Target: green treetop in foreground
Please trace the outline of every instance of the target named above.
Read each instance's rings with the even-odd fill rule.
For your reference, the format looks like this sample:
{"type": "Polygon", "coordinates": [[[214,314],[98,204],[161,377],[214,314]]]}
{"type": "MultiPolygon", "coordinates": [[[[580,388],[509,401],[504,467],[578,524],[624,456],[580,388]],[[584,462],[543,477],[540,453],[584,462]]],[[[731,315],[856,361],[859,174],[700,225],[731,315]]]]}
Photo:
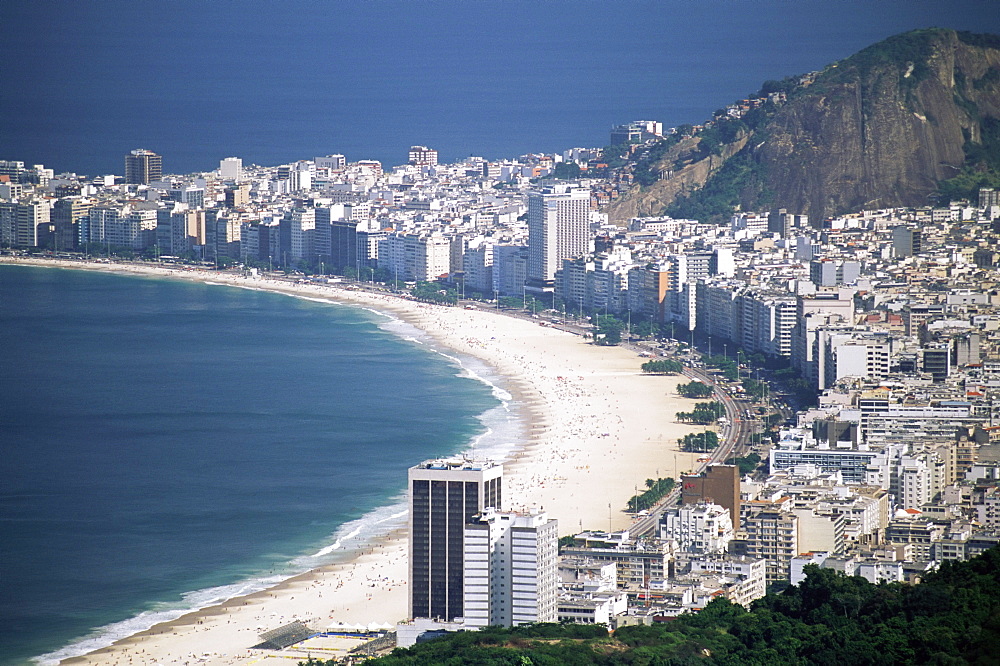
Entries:
{"type": "Polygon", "coordinates": [[[610,635],[600,626],[547,624],[459,633],[401,650],[369,663],[387,666],[418,665],[563,665],[567,664],[654,665],[722,664],[734,666],[921,664],[995,664],[1000,634],[1000,553],[996,548],[966,563],[946,562],[920,585],[888,584],[874,585],[861,578],[845,576],[832,570],[808,567],[808,578],[799,585],[756,601],[749,611],[722,598],[714,600],[700,613],[683,615],[668,623],[622,628],[610,635]]]}

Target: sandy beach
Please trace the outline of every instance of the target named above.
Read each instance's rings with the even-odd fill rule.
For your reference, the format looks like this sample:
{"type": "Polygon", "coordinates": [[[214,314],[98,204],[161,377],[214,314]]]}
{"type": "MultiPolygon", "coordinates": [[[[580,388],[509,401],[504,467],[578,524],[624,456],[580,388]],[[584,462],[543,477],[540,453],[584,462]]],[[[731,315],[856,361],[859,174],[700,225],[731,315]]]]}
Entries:
{"type": "MultiPolygon", "coordinates": [[[[272,290],[362,306],[390,314],[417,326],[448,350],[482,359],[504,377],[504,386],[527,411],[531,437],[506,465],[505,510],[539,506],[559,521],[559,534],[570,534],[583,529],[621,529],[631,520],[621,509],[647,478],[673,476],[696,467],[695,455],[677,452],[676,440],[692,430],[690,425],[674,422],[674,413],[691,409],[693,402],[676,396],[675,387],[684,377],[645,376],[639,371],[643,359],[625,348],[596,346],[576,335],[485,309],[466,309],[423,304],[383,294],[350,290],[338,285],[300,284],[214,272],[125,264],[107,264],[3,257],[4,262],[80,268],[203,281],[272,290]]],[[[319,630],[333,623],[394,623],[406,618],[406,534],[392,534],[347,563],[313,570],[265,591],[193,613],[84,656],[64,660],[68,664],[221,664],[278,663],[278,658],[250,648],[259,642],[258,634],[298,619],[319,630]]],[[[327,655],[320,646],[312,656],[327,655]]]]}

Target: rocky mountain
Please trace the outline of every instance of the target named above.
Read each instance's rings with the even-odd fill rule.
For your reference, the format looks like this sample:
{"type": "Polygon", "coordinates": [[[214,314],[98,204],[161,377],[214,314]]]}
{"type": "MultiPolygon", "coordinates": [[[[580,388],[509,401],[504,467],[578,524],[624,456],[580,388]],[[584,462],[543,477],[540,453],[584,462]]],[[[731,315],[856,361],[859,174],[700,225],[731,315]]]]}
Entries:
{"type": "Polygon", "coordinates": [[[610,207],[612,220],[623,220],[634,214],[672,214],[678,216],[721,219],[734,207],[757,210],[780,207],[819,220],[826,216],[866,208],[933,204],[944,182],[961,175],[970,188],[1000,173],[1000,156],[995,154],[1000,141],[1000,37],[929,28],[894,36],[828,67],[816,76],[766,84],[761,94],[779,89],[788,96],[784,103],[762,105],[755,116],[733,121],[717,118],[717,125],[727,129],[728,140],[720,144],[718,132],[695,135],[698,143],[711,142],[710,149],[690,152],[687,161],[679,164],[675,149],[653,166],[659,178],[653,183],[634,187],[610,207]]]}

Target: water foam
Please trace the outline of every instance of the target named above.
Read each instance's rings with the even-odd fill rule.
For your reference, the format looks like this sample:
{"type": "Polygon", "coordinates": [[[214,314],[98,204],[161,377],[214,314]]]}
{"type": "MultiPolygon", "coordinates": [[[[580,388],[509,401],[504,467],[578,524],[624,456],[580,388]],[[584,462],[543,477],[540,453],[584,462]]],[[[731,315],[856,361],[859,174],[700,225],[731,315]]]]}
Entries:
{"type": "Polygon", "coordinates": [[[109,646],[117,641],[147,630],[158,624],[171,621],[191,612],[273,587],[295,574],[261,577],[227,585],[208,588],[185,593],[179,602],[157,604],[152,609],[122,621],[112,623],[99,628],[89,635],[55,651],[35,657],[32,661],[43,666],[52,666],[63,660],[83,655],[109,646]]]}
{"type": "Polygon", "coordinates": [[[169,622],[189,613],[270,588],[294,576],[314,568],[349,558],[352,552],[368,546],[377,538],[405,525],[408,508],[405,502],[397,501],[392,504],[376,508],[356,520],[350,521],[339,527],[330,538],[334,542],[309,555],[300,556],[292,560],[281,574],[262,576],[227,585],[206,588],[185,593],[178,602],[161,602],[133,617],[97,628],[91,634],[55,651],[33,658],[33,662],[43,666],[53,666],[63,660],[83,655],[109,646],[117,641],[147,630],[160,623],[169,622]]]}

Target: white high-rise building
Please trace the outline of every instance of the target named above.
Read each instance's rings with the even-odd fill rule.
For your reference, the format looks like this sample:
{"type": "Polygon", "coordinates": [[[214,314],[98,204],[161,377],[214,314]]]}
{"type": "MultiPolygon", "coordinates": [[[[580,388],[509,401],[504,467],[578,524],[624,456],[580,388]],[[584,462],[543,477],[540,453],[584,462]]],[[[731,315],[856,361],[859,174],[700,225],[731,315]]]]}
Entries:
{"type": "Polygon", "coordinates": [[[408,160],[411,165],[422,166],[435,166],[438,162],[438,151],[434,149],[423,146],[411,146],[408,155],[408,160]]]}
{"type": "Polygon", "coordinates": [[[590,192],[586,189],[559,185],[528,193],[528,243],[529,251],[527,279],[527,289],[536,292],[553,291],[556,271],[561,269],[563,259],[573,259],[592,252],[593,246],[589,223],[590,205],[590,192]]]}
{"type": "Polygon", "coordinates": [[[222,180],[238,182],[242,179],[242,159],[237,157],[229,157],[220,161],[220,176],[222,180]]]}
{"type": "Polygon", "coordinates": [[[322,157],[317,157],[314,161],[317,168],[324,168],[333,171],[343,171],[347,163],[343,154],[334,154],[322,157]]]}
{"type": "Polygon", "coordinates": [[[558,523],[543,512],[530,514],[504,513],[488,510],[465,526],[464,563],[464,624],[467,629],[478,629],[488,626],[514,626],[527,623],[556,621],[558,590],[558,523]]]}
{"type": "Polygon", "coordinates": [[[660,525],[660,538],[676,541],[680,549],[685,552],[703,554],[721,553],[726,551],[730,541],[734,538],[734,530],[729,510],[714,503],[696,503],[669,508],[662,515],[660,525]]]}
{"type": "Polygon", "coordinates": [[[503,467],[486,462],[474,462],[460,459],[426,461],[409,469],[409,490],[410,539],[409,548],[409,618],[429,618],[449,622],[465,616],[464,598],[466,526],[488,508],[501,508],[503,467]]]}
{"type": "Polygon", "coordinates": [[[289,213],[290,225],[290,241],[291,259],[296,260],[300,259],[311,260],[315,254],[313,244],[316,225],[315,208],[295,208],[289,213]]]}

